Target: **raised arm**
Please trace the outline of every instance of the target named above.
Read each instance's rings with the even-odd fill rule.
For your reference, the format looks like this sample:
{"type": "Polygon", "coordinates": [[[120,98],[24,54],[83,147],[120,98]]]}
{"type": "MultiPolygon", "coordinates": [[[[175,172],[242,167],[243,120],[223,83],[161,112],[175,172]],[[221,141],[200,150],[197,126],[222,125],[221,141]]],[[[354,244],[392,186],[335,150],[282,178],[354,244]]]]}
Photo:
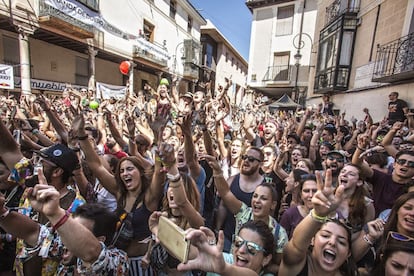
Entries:
{"type": "Polygon", "coordinates": [[[216,187],[218,192],[224,203],[230,211],[231,213],[236,214],[239,212],[242,206],[242,202],[238,199],[235,196],[231,191],[228,184],[223,176],[223,173],[221,168],[214,156],[206,155],[202,157],[204,157],[207,161],[209,165],[213,170],[214,183],[216,187]]]}
{"type": "Polygon", "coordinates": [[[190,174],[193,179],[197,179],[200,174],[201,170],[201,167],[196,157],[194,144],[191,131],[191,122],[192,114],[190,113],[183,118],[183,122],[181,126],[184,138],[184,151],[186,163],[188,165],[190,172],[190,174]]]}
{"type": "Polygon", "coordinates": [[[403,127],[403,123],[398,121],[394,123],[392,127],[387,133],[384,137],[381,143],[382,144],[389,155],[395,158],[396,155],[398,151],[396,147],[392,144],[393,139],[396,133],[403,127]]]}
{"type": "Polygon", "coordinates": [[[187,198],[185,189],[183,184],[183,180],[178,169],[177,164],[175,159],[174,148],[172,145],[167,144],[163,144],[160,146],[160,150],[159,154],[162,156],[165,163],[169,164],[168,172],[167,176],[169,180],[169,188],[171,188],[174,198],[174,202],[176,203],[182,214],[184,214],[188,221],[191,227],[198,228],[204,225],[204,220],[198,211],[198,206],[193,206],[187,198]]]}
{"type": "Polygon", "coordinates": [[[55,113],[55,112],[51,110],[51,106],[43,96],[39,96],[36,100],[36,101],[45,112],[51,123],[54,128],[61,138],[61,139],[67,143],[68,136],[68,132],[61,120],[58,117],[55,113]]]}
{"type": "Polygon", "coordinates": [[[282,261],[279,271],[279,275],[298,275],[305,265],[307,257],[308,248],[311,243],[312,239],[319,230],[323,223],[327,221],[327,216],[338,207],[339,203],[343,200],[343,195],[344,187],[339,186],[335,193],[332,184],[332,174],[329,168],[326,172],[325,183],[323,183],[321,174],[317,172],[317,180],[318,190],[313,197],[312,201],[314,208],[309,215],[304,218],[297,226],[294,231],[292,238],[284,249],[282,261]]]}
{"type": "Polygon", "coordinates": [[[357,137],[358,141],[358,144],[356,149],[352,157],[352,164],[358,166],[362,171],[363,175],[369,178],[371,178],[372,177],[374,172],[372,168],[365,162],[364,161],[360,155],[365,151],[368,144],[369,138],[365,135],[361,135],[357,137]]]}
{"type": "Polygon", "coordinates": [[[84,153],[86,161],[89,167],[94,174],[99,180],[102,185],[112,194],[118,198],[120,191],[116,183],[115,177],[104,167],[99,156],[96,152],[90,141],[88,136],[85,131],[84,126],[84,119],[82,115],[78,115],[74,120],[72,124],[72,128],[74,132],[78,138],[80,147],[84,153]]]}
{"type": "Polygon", "coordinates": [[[11,170],[13,169],[16,163],[20,161],[23,157],[18,145],[9,131],[3,122],[3,120],[0,120],[0,135],[1,139],[0,148],[0,155],[2,159],[5,163],[7,167],[11,170]]]}

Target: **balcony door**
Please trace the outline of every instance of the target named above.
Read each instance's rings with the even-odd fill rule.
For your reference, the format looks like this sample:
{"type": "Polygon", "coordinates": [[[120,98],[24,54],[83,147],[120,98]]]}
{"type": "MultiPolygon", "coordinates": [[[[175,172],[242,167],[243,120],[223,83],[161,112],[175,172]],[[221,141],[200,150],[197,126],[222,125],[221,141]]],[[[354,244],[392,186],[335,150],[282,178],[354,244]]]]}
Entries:
{"type": "Polygon", "coordinates": [[[289,79],[289,66],[290,52],[276,52],[278,53],[274,53],[273,63],[272,76],[272,80],[277,81],[288,81],[289,79]]]}

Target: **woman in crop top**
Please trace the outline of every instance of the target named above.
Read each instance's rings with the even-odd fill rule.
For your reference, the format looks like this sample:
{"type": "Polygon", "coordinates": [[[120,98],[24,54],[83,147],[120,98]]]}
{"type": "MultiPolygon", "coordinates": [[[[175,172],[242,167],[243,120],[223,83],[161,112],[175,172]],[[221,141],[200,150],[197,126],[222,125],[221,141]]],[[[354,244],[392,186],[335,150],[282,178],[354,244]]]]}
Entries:
{"type": "MultiPolygon", "coordinates": [[[[136,157],[125,157],[121,159],[116,169],[115,176],[102,165],[101,160],[95,151],[88,139],[82,139],[86,134],[83,127],[83,118],[80,118],[76,123],[74,122],[73,126],[78,135],[81,148],[85,154],[87,163],[91,170],[107,190],[117,198],[117,208],[133,214],[132,224],[134,233],[133,239],[125,250],[130,260],[130,275],[138,275],[138,270],[141,270],[140,265],[140,258],[146,253],[148,246],[147,240],[151,235],[148,226],[148,218],[153,211],[157,210],[159,202],[162,196],[165,173],[161,170],[161,166],[159,162],[155,163],[154,173],[152,181],[144,171],[136,157]],[[137,198],[138,198],[136,209],[131,210],[137,198]]],[[[162,144],[160,147],[166,146],[162,144]]]]}
{"type": "Polygon", "coordinates": [[[318,190],[312,198],[313,206],[313,210],[299,223],[294,232],[292,238],[284,249],[282,261],[278,275],[335,275],[352,276],[357,275],[356,266],[352,257],[351,244],[351,232],[346,225],[336,219],[329,219],[329,214],[334,213],[338,206],[344,199],[344,186],[339,186],[335,193],[332,184],[332,174],[330,170],[327,170],[324,184],[320,173],[317,174],[317,182],[318,190]]]}

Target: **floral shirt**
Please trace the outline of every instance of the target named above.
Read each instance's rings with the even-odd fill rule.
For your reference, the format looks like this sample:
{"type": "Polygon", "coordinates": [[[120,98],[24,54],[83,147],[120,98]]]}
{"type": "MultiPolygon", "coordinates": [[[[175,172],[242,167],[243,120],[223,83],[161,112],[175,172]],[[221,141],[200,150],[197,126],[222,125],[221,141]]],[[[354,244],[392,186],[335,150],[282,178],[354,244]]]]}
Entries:
{"type": "MultiPolygon", "coordinates": [[[[55,275],[63,275],[68,276],[75,275],[75,268],[78,274],[83,275],[121,276],[122,275],[127,275],[129,270],[129,264],[127,254],[123,251],[116,248],[107,248],[104,243],[101,242],[102,249],[98,258],[93,264],[85,264],[81,259],[77,259],[77,263],[76,266],[66,266],[60,263],[58,266],[57,271],[55,275]]],[[[36,252],[44,258],[48,258],[56,260],[60,260],[65,250],[65,248],[60,237],[56,232],[52,232],[50,229],[43,225],[41,225],[37,245],[33,247],[24,247],[30,252],[36,252]]]]}
{"type": "MultiPolygon", "coordinates": [[[[247,206],[245,203],[242,203],[242,206],[240,210],[237,214],[235,214],[236,225],[235,229],[235,233],[238,233],[242,225],[247,222],[254,219],[253,218],[252,208],[247,206]]],[[[275,248],[275,253],[282,253],[284,247],[287,243],[288,242],[288,238],[287,234],[285,230],[282,226],[279,226],[279,230],[278,237],[275,237],[275,241],[277,241],[277,245],[275,248]]],[[[276,229],[278,224],[277,222],[273,217],[269,216],[269,227],[271,230],[273,235],[275,235],[276,229]]]]}

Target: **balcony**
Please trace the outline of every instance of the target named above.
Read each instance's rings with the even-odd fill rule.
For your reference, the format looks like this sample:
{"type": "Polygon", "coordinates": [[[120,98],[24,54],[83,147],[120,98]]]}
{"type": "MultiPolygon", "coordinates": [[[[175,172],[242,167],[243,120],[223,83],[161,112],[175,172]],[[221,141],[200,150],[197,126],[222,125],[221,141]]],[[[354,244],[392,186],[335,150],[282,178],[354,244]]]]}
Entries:
{"type": "Polygon", "coordinates": [[[325,23],[326,26],[343,14],[349,14],[347,15],[353,14],[356,16],[359,11],[360,4],[360,0],[335,0],[333,3],[326,8],[325,23]]]}
{"type": "Polygon", "coordinates": [[[44,25],[57,29],[66,33],[82,39],[90,38],[94,38],[94,27],[90,25],[84,23],[76,19],[49,5],[43,0],[41,0],[39,4],[39,22],[44,25]]]}
{"type": "Polygon", "coordinates": [[[136,58],[140,58],[150,62],[151,63],[164,67],[168,66],[168,61],[170,57],[167,51],[163,47],[149,41],[143,38],[139,38],[136,40],[138,44],[133,46],[133,57],[136,58]]]}
{"type": "Polygon", "coordinates": [[[402,81],[414,78],[414,33],[407,35],[382,46],[378,45],[372,80],[374,82],[389,82],[389,83],[402,81]]]}
{"type": "Polygon", "coordinates": [[[289,65],[284,65],[280,66],[269,66],[262,80],[264,82],[288,82],[291,80],[290,67],[289,65]]]}
{"type": "Polygon", "coordinates": [[[293,2],[295,0],[246,0],[245,3],[246,5],[252,13],[252,11],[253,9],[258,8],[275,5],[277,4],[281,4],[289,2],[293,2]]]}

